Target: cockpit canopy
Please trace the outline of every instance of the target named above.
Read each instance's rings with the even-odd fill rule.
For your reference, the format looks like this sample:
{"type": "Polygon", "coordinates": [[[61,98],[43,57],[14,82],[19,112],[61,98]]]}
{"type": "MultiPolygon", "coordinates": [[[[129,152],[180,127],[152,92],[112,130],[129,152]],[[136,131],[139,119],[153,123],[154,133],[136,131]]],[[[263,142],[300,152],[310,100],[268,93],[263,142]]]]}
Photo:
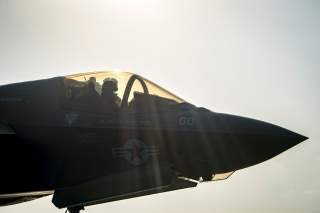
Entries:
{"type": "Polygon", "coordinates": [[[119,72],[108,71],[104,72],[94,72],[65,76],[64,83],[66,90],[66,97],[72,102],[77,102],[83,104],[96,104],[94,103],[101,99],[107,100],[103,102],[107,105],[113,104],[113,107],[126,108],[136,105],[142,106],[150,103],[150,101],[158,106],[165,104],[176,104],[185,102],[184,100],[175,95],[154,83],[140,76],[127,72],[119,72]]]}

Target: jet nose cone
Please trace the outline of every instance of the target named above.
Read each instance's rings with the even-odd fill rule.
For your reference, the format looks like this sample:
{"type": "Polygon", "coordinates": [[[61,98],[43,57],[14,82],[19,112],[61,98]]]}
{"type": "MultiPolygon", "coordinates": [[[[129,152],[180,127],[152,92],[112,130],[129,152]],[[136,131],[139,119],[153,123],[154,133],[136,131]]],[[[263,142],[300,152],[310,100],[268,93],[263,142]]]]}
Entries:
{"type": "Polygon", "coordinates": [[[295,136],[294,137],[297,142],[300,143],[310,138],[307,137],[296,133],[295,132],[295,136]]]}
{"type": "MultiPolygon", "coordinates": [[[[292,144],[292,146],[294,146],[308,139],[309,138],[305,136],[291,131],[289,130],[287,130],[288,132],[286,137],[288,138],[287,142],[292,144]]],[[[280,126],[279,128],[281,128],[280,126]]]]}
{"type": "Polygon", "coordinates": [[[274,141],[278,141],[277,144],[274,144],[275,148],[277,146],[279,147],[279,151],[282,152],[308,139],[309,138],[305,136],[291,131],[283,128],[281,127],[276,126],[273,128],[278,128],[282,133],[285,132],[286,134],[273,135],[272,138],[274,141]]]}
{"type": "Polygon", "coordinates": [[[231,171],[243,168],[257,164],[274,157],[279,154],[308,139],[307,137],[279,126],[258,120],[237,116],[224,114],[216,115],[216,123],[211,134],[208,138],[211,138],[211,143],[215,162],[222,162],[218,165],[216,165],[217,170],[221,172],[231,171]],[[223,156],[219,158],[219,160],[217,156],[223,156]]]}

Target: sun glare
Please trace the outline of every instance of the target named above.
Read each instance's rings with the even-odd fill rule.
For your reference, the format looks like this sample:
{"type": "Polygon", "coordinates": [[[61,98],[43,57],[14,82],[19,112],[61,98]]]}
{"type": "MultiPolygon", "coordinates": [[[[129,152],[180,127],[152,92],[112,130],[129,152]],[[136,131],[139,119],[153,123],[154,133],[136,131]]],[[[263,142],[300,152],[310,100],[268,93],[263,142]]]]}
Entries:
{"type": "Polygon", "coordinates": [[[112,4],[115,8],[116,10],[120,10],[121,11],[127,15],[138,15],[139,17],[143,14],[154,15],[157,10],[158,12],[162,5],[160,0],[149,0],[151,1],[145,0],[138,0],[134,1],[130,0],[116,0],[118,1],[113,1],[112,4]]]}

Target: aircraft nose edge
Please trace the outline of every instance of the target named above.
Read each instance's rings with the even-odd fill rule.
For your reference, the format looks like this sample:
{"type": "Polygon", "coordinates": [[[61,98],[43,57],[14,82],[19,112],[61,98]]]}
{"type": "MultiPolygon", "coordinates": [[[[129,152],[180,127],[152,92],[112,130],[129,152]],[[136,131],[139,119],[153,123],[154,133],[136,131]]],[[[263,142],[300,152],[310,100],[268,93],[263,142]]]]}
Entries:
{"type": "Polygon", "coordinates": [[[294,133],[294,137],[297,143],[300,143],[308,139],[309,139],[309,138],[303,135],[296,133],[294,133]]]}
{"type": "Polygon", "coordinates": [[[288,148],[293,147],[308,139],[309,138],[305,136],[295,132],[288,130],[286,131],[288,131],[283,142],[287,144],[288,148]]]}

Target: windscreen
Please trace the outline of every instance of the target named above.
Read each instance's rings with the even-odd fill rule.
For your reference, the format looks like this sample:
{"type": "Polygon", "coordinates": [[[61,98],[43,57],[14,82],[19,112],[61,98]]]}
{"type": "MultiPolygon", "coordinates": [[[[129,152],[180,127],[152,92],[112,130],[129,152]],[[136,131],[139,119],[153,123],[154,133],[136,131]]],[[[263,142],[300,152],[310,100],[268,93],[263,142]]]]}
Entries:
{"type": "MultiPolygon", "coordinates": [[[[66,95],[70,98],[77,99],[78,93],[80,94],[81,90],[85,90],[85,89],[88,84],[93,85],[94,89],[97,94],[102,95],[106,84],[114,82],[116,85],[114,92],[119,98],[120,101],[123,97],[129,80],[134,74],[127,72],[119,72],[107,71],[105,72],[96,72],[77,74],[73,75],[65,76],[65,86],[67,89],[66,95]]],[[[149,94],[172,100],[173,101],[178,103],[185,102],[184,100],[173,94],[165,89],[150,81],[144,78],[139,76],[145,84],[148,90],[149,94]]],[[[134,81],[131,88],[129,92],[128,103],[134,98],[134,92],[145,93],[142,83],[139,81],[134,81]]]]}

